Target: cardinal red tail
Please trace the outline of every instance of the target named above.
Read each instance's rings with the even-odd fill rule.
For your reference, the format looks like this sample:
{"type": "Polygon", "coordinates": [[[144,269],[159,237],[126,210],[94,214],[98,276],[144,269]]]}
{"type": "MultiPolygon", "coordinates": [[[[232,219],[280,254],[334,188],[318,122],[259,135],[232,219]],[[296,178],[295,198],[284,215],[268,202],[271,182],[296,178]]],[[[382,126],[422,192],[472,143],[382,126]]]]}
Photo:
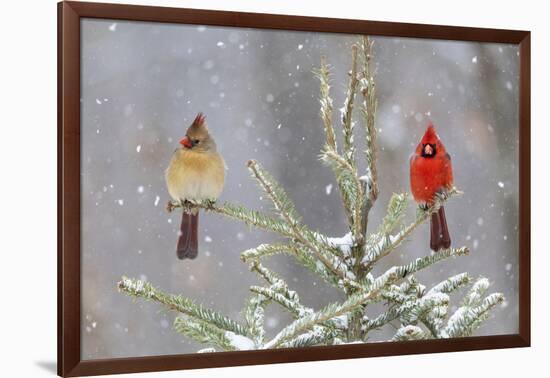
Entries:
{"type": "Polygon", "coordinates": [[[447,224],[446,219],[444,208],[442,205],[438,211],[440,220],[441,226],[440,246],[444,248],[445,249],[449,248],[451,245],[451,240],[447,224]]]}
{"type": "Polygon", "coordinates": [[[443,248],[446,249],[450,247],[451,243],[450,235],[449,233],[445,215],[444,208],[441,206],[438,212],[433,213],[431,218],[430,225],[430,248],[434,251],[438,251],[443,248]]]}
{"type": "Polygon", "coordinates": [[[438,251],[440,248],[440,242],[441,226],[439,214],[438,212],[434,212],[431,216],[430,225],[430,248],[434,251],[438,251]]]}
{"type": "Polygon", "coordinates": [[[198,212],[195,214],[189,214],[184,211],[182,216],[182,220],[180,228],[180,234],[178,239],[177,248],[177,255],[179,259],[183,259],[187,258],[192,259],[196,258],[198,254],[198,212]]]}

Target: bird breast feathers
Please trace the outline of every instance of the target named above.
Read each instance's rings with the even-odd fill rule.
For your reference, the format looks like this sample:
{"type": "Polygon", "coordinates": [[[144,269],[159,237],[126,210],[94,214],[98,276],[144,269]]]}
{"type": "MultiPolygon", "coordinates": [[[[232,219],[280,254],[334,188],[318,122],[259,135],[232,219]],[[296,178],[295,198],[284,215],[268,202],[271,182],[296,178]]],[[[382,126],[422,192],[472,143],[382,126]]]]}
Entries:
{"type": "Polygon", "coordinates": [[[411,189],[414,197],[418,201],[430,202],[432,199],[434,194],[439,190],[449,188],[453,183],[453,179],[450,160],[437,157],[428,159],[417,156],[413,156],[411,159],[411,189]]]}
{"type": "Polygon", "coordinates": [[[175,153],[166,172],[166,179],[170,195],[175,199],[201,200],[208,199],[217,199],[223,188],[225,172],[225,164],[222,157],[216,152],[196,152],[179,149],[175,153]]]}

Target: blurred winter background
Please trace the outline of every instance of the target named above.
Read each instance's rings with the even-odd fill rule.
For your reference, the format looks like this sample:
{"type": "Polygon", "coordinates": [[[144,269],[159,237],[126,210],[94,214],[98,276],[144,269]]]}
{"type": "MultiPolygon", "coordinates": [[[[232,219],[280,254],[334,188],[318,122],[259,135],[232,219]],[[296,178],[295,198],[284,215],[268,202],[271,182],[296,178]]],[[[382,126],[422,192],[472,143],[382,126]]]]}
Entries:
{"type": "MultiPolygon", "coordinates": [[[[346,35],[84,19],[82,23],[81,119],[82,161],[82,355],[84,359],[192,353],[202,347],[171,330],[174,314],[161,311],[157,304],[133,301],[115,288],[122,275],[145,279],[170,292],[181,293],[238,319],[250,285],[260,282],[239,259],[239,252],[275,238],[229,219],[211,214],[201,216],[199,257],[195,260],[177,260],[175,250],[180,213],[167,214],[164,209],[168,198],[163,174],[172,153],[196,112],[203,111],[228,166],[226,184],[221,200],[239,203],[255,209],[270,210],[245,167],[246,159],[258,159],[282,184],[296,203],[306,222],[314,229],[335,237],[348,232],[332,172],[316,159],[324,138],[319,116],[318,83],[311,72],[325,54],[333,68],[332,91],[336,109],[342,105],[350,60],[350,47],[358,37],[346,35]]],[[[518,48],[510,45],[376,37],[374,47],[379,105],[378,111],[380,196],[371,214],[371,226],[380,221],[392,192],[409,191],[408,158],[432,119],[453,160],[456,185],[465,192],[463,197],[451,200],[446,209],[454,246],[468,245],[472,255],[438,264],[417,276],[427,286],[460,272],[489,277],[493,291],[502,291],[508,299],[478,331],[478,335],[516,333],[518,320],[518,48]]],[[[288,256],[269,259],[265,264],[283,276],[297,290],[305,304],[317,308],[341,299],[341,294],[298,265],[288,256]]],[[[426,224],[376,268],[376,274],[396,264],[428,254],[428,228],[426,224]]],[[[267,333],[272,336],[291,319],[274,304],[267,308],[267,333]]],[[[371,341],[387,340],[396,331],[390,327],[371,334],[371,341]]],[[[415,215],[411,203],[408,220],[415,215]]],[[[369,313],[376,314],[379,308],[373,307],[369,313]]]]}

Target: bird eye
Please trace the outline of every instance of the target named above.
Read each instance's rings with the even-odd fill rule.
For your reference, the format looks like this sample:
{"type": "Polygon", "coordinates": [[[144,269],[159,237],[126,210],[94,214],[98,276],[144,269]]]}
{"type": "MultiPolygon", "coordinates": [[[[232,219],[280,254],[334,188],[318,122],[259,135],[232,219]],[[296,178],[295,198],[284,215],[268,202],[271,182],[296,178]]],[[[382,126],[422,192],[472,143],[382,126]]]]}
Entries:
{"type": "Polygon", "coordinates": [[[200,140],[196,139],[194,139],[193,142],[195,144],[199,144],[200,140]]]}

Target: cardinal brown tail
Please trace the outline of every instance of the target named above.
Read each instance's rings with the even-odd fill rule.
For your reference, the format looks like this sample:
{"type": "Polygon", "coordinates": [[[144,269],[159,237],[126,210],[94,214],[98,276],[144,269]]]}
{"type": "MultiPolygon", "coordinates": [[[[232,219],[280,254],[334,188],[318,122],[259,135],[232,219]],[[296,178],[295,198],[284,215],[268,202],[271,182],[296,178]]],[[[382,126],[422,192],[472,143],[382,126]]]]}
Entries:
{"type": "Polygon", "coordinates": [[[178,239],[177,248],[177,255],[179,259],[183,259],[187,258],[192,259],[196,258],[198,254],[198,221],[199,213],[194,214],[190,214],[184,211],[182,216],[182,220],[180,228],[180,234],[178,239]]]}
{"type": "Polygon", "coordinates": [[[451,244],[451,240],[446,220],[444,209],[442,206],[438,211],[432,214],[430,224],[430,248],[434,251],[438,252],[441,248],[445,249],[449,248],[451,244]]]}

